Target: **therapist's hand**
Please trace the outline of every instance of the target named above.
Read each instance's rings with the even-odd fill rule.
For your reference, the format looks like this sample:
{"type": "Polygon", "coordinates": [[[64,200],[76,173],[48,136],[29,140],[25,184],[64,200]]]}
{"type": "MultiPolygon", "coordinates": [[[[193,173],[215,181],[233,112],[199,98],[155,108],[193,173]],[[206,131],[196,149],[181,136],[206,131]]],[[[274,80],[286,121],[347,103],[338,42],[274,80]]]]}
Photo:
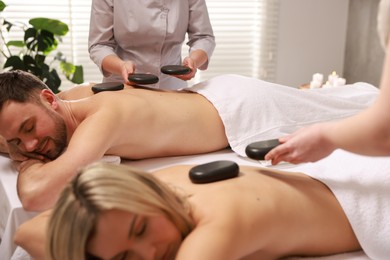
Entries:
{"type": "Polygon", "coordinates": [[[135,65],[132,61],[123,61],[123,63],[121,65],[121,75],[123,79],[126,84],[130,84],[129,80],[128,82],[128,77],[129,75],[134,73],[135,71],[136,66],[135,65]]]}
{"type": "Polygon", "coordinates": [[[175,75],[175,77],[186,81],[192,79],[195,75],[197,71],[197,68],[196,63],[192,58],[188,57],[185,57],[183,61],[183,65],[190,68],[191,70],[191,72],[183,75],[175,75]]]}
{"type": "Polygon", "coordinates": [[[271,160],[272,164],[275,165],[283,161],[295,164],[306,162],[313,162],[321,159],[327,156],[333,152],[335,148],[331,143],[324,135],[324,127],[320,124],[317,124],[302,128],[294,133],[285,137],[279,138],[281,144],[276,147],[266,154],[265,160],[271,160]]]}

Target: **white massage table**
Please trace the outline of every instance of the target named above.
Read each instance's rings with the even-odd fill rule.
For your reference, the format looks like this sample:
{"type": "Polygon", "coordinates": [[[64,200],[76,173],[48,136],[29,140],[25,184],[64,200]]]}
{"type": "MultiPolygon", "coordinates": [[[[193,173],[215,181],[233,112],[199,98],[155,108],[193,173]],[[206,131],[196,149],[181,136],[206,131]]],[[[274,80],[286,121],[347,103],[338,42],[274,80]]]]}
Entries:
{"type": "MultiPolygon", "coordinates": [[[[0,260],[26,260],[31,259],[21,248],[17,247],[13,244],[13,236],[17,227],[25,221],[37,214],[33,212],[27,212],[22,209],[21,204],[17,196],[16,185],[17,172],[12,163],[8,157],[0,154],[0,203],[1,207],[0,214],[0,235],[2,240],[0,246],[0,260]]],[[[122,161],[122,163],[143,169],[147,171],[151,171],[172,165],[179,164],[200,164],[217,160],[231,160],[236,162],[241,165],[249,165],[263,167],[259,162],[246,158],[240,157],[229,149],[207,154],[192,156],[169,157],[134,161],[122,161]]],[[[303,258],[306,259],[337,260],[368,260],[369,258],[361,251],[357,252],[324,257],[310,258],[303,258]]],[[[289,164],[282,164],[277,166],[267,166],[282,169],[287,169],[295,167],[289,164]]],[[[299,258],[290,258],[294,260],[299,258]]]]}
{"type": "Polygon", "coordinates": [[[34,212],[27,212],[23,209],[17,194],[16,188],[17,172],[15,166],[9,158],[3,154],[0,154],[0,235],[1,239],[0,248],[0,260],[10,260],[16,247],[13,242],[13,235],[20,224],[36,215],[34,212]]]}

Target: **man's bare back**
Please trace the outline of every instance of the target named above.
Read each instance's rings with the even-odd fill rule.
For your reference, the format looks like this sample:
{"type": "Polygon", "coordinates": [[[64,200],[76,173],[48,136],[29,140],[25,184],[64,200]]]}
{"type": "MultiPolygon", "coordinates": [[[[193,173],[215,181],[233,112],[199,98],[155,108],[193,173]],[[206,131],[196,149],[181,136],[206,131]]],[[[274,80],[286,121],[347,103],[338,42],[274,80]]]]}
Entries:
{"type": "Polygon", "coordinates": [[[79,127],[87,124],[100,128],[94,134],[94,139],[104,140],[107,148],[106,154],[111,154],[130,159],[137,159],[203,153],[218,150],[228,146],[223,124],[217,112],[211,103],[201,95],[190,92],[182,93],[129,88],[125,90],[112,92],[105,92],[97,94],[88,98],[69,102],[71,111],[79,123],[74,135],[79,135],[79,127]]]}

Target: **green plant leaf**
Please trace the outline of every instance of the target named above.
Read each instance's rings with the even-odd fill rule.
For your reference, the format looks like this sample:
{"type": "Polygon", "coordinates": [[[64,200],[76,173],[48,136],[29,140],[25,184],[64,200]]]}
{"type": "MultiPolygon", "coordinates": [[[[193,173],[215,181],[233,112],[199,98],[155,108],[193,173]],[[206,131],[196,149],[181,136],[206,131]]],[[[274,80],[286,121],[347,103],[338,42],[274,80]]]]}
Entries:
{"type": "MultiPolygon", "coordinates": [[[[46,18],[34,18],[29,20],[31,27],[20,22],[13,23],[4,19],[0,23],[0,27],[4,30],[10,31],[14,26],[24,30],[24,35],[22,40],[10,40],[5,45],[20,48],[18,56],[13,55],[9,58],[7,54],[0,52],[5,58],[4,68],[9,68],[13,70],[17,69],[29,72],[35,75],[48,85],[56,94],[59,90],[61,80],[56,70],[50,66],[57,66],[53,62],[60,63],[60,68],[67,79],[75,83],[81,83],[84,81],[83,76],[83,67],[74,65],[66,62],[66,57],[59,51],[52,61],[46,63],[46,57],[49,53],[57,48],[62,36],[66,35],[69,29],[67,25],[59,20],[46,18]]],[[[7,6],[0,0],[0,12],[7,6]]]]}
{"type": "Polygon", "coordinates": [[[54,58],[54,59],[59,61],[62,62],[66,62],[66,58],[64,54],[61,52],[57,52],[54,58]]]}
{"type": "Polygon", "coordinates": [[[13,70],[19,69],[20,70],[26,71],[26,69],[23,62],[20,57],[16,56],[10,56],[6,61],[3,67],[5,68],[9,67],[13,70]]]}
{"type": "Polygon", "coordinates": [[[71,82],[78,84],[80,84],[84,82],[83,73],[83,67],[80,65],[74,67],[76,68],[72,78],[71,77],[71,82]]]}
{"type": "Polygon", "coordinates": [[[7,5],[2,1],[0,1],[0,11],[3,11],[7,5]]]}
{"type": "Polygon", "coordinates": [[[47,55],[48,54],[53,50],[57,48],[58,43],[54,36],[51,32],[44,30],[39,31],[34,28],[28,28],[25,32],[24,40],[28,49],[37,52],[41,52],[47,55]]]}
{"type": "Polygon", "coordinates": [[[3,24],[2,26],[6,28],[5,29],[9,32],[13,26],[14,25],[10,22],[6,20],[5,21],[4,19],[3,24]]]}
{"type": "Polygon", "coordinates": [[[51,51],[56,49],[58,45],[58,43],[54,36],[54,34],[48,31],[44,30],[43,30],[38,33],[37,41],[38,39],[38,51],[41,51],[45,53],[45,54],[49,54],[51,51]]]}
{"type": "Polygon", "coordinates": [[[43,18],[34,18],[29,20],[29,22],[35,29],[40,30],[45,30],[50,32],[56,35],[62,36],[66,35],[69,30],[68,25],[60,21],[55,19],[43,18]]]}
{"type": "Polygon", "coordinates": [[[67,79],[74,83],[79,84],[83,83],[84,80],[83,75],[83,67],[81,66],[75,66],[74,64],[66,62],[61,62],[60,65],[60,67],[62,71],[66,76],[67,79]]]}
{"type": "Polygon", "coordinates": [[[36,41],[36,37],[38,33],[38,31],[34,28],[28,28],[25,32],[24,36],[24,40],[26,45],[29,50],[35,50],[36,48],[35,46],[37,45],[36,41]]]}
{"type": "Polygon", "coordinates": [[[60,67],[62,71],[68,79],[71,77],[69,76],[75,72],[75,67],[72,63],[64,62],[60,62],[60,67]]]}
{"type": "Polygon", "coordinates": [[[24,55],[23,58],[23,62],[26,69],[26,71],[28,71],[40,78],[40,76],[42,72],[41,66],[39,66],[36,62],[34,58],[29,55],[24,55]]]}
{"type": "Polygon", "coordinates": [[[42,67],[45,61],[46,57],[45,55],[44,55],[39,54],[35,55],[35,60],[38,65],[42,67]]]}
{"type": "Polygon", "coordinates": [[[8,46],[12,46],[19,47],[21,48],[25,46],[25,45],[24,41],[10,40],[12,41],[8,41],[6,45],[8,46]]]}
{"type": "Polygon", "coordinates": [[[59,87],[61,84],[61,80],[56,70],[54,69],[50,70],[52,71],[45,70],[43,73],[44,81],[48,86],[54,93],[58,93],[59,91],[59,87]]]}

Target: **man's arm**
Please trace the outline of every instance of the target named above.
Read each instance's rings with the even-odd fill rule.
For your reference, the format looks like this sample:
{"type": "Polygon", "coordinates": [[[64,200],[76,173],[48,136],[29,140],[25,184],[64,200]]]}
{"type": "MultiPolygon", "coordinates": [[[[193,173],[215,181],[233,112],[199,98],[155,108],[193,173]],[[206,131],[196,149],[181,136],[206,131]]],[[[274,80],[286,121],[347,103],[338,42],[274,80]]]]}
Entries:
{"type": "Polygon", "coordinates": [[[77,173],[79,169],[95,161],[99,160],[103,157],[106,150],[104,146],[100,147],[94,143],[94,139],[90,137],[82,142],[78,142],[78,145],[74,145],[68,148],[61,156],[54,160],[46,163],[41,161],[32,159],[22,162],[20,166],[17,183],[18,195],[23,206],[23,208],[29,211],[41,211],[49,209],[53,207],[63,189],[74,177],[77,173]]]}
{"type": "MultiPolygon", "coordinates": [[[[18,195],[24,209],[31,211],[42,211],[51,208],[55,203],[60,193],[67,183],[69,183],[76,174],[78,169],[92,161],[86,160],[84,164],[77,160],[73,160],[67,159],[68,155],[64,157],[60,157],[53,161],[46,163],[38,160],[30,159],[21,163],[20,166],[17,182],[18,195]]],[[[75,154],[75,158],[79,155],[75,154]]]]}
{"type": "Polygon", "coordinates": [[[117,139],[119,134],[115,131],[121,131],[119,126],[113,128],[117,123],[116,113],[110,109],[105,109],[100,113],[98,112],[90,116],[81,123],[73,134],[65,152],[56,159],[46,163],[32,159],[21,163],[17,183],[19,197],[24,208],[31,211],[40,211],[48,209],[52,207],[56,201],[60,193],[65,186],[76,174],[79,169],[93,162],[100,160],[117,139]]]}
{"type": "Polygon", "coordinates": [[[51,212],[52,211],[45,211],[32,219],[22,224],[17,230],[14,237],[14,243],[19,246],[23,248],[29,255],[35,259],[47,259],[45,256],[46,232],[51,212]]]}

